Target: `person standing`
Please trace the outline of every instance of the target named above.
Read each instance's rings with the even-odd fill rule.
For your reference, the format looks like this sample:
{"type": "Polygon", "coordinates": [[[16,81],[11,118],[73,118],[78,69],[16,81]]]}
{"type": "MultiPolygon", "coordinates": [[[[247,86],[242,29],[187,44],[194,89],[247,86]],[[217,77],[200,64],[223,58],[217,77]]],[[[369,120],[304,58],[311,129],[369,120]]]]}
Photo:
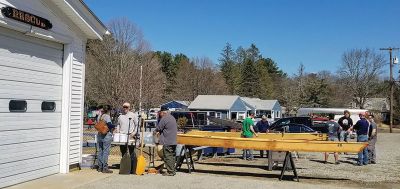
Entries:
{"type": "MultiPolygon", "coordinates": [[[[131,136],[135,137],[137,132],[138,122],[138,115],[130,111],[131,107],[130,103],[126,102],[123,105],[123,109],[122,114],[118,117],[117,126],[116,132],[118,133],[127,135],[128,133],[130,134],[128,138],[128,141],[131,136]],[[130,118],[130,122],[129,124],[129,120],[130,118]],[[129,133],[128,131],[129,128],[129,133]]],[[[130,157],[135,158],[135,152],[134,154],[135,146],[133,145],[128,145],[128,149],[130,154],[130,157]]],[[[126,153],[127,149],[125,145],[120,145],[120,149],[122,157],[125,153],[126,153]]]]}
{"type": "MultiPolygon", "coordinates": [[[[355,128],[357,135],[357,142],[368,142],[368,135],[370,127],[370,124],[366,118],[366,113],[360,113],[359,115],[360,119],[353,127],[354,130],[355,128]]],[[[368,151],[367,147],[362,150],[362,151],[358,153],[358,160],[357,164],[358,166],[367,165],[369,160],[368,159],[368,151]]]]}
{"type": "Polygon", "coordinates": [[[177,132],[178,126],[176,120],[170,113],[166,107],[162,107],[159,114],[161,118],[159,122],[156,127],[155,131],[156,135],[160,135],[160,138],[159,143],[164,146],[163,147],[164,163],[167,170],[167,172],[163,173],[163,176],[173,176],[177,173],[175,173],[176,154],[177,136],[177,132]]]}
{"type": "MultiPolygon", "coordinates": [[[[263,115],[260,121],[257,122],[256,126],[258,133],[268,133],[269,131],[269,123],[266,116],[264,115],[263,115]]],[[[260,150],[260,157],[263,157],[264,155],[264,150],[260,150]]]]}
{"type": "Polygon", "coordinates": [[[347,142],[350,134],[350,129],[353,125],[353,121],[350,117],[350,112],[347,110],[344,111],[344,116],[339,119],[338,122],[338,123],[341,127],[340,136],[339,140],[347,142]]]}
{"type": "MultiPolygon", "coordinates": [[[[247,138],[253,138],[253,135],[258,136],[253,127],[254,123],[253,118],[254,118],[254,114],[255,113],[251,112],[248,117],[243,120],[242,127],[242,134],[241,132],[242,137],[247,138]]],[[[254,158],[252,150],[248,149],[243,149],[243,157],[241,157],[245,160],[254,160],[254,158]]]]}
{"type": "Polygon", "coordinates": [[[375,146],[377,139],[377,125],[375,122],[374,117],[373,115],[369,115],[369,121],[371,125],[369,133],[369,140],[368,151],[369,163],[374,164],[376,164],[376,155],[375,146]]]}
{"type": "Polygon", "coordinates": [[[97,170],[100,172],[105,173],[110,173],[114,172],[112,171],[108,168],[108,159],[113,138],[112,132],[115,127],[112,123],[110,115],[111,106],[107,105],[104,106],[98,109],[101,110],[101,114],[98,118],[98,121],[105,121],[108,127],[108,132],[105,134],[101,134],[100,131],[97,135],[97,139],[98,153],[97,155],[98,165],[99,166],[97,170]]]}
{"type": "MultiPolygon", "coordinates": [[[[326,123],[328,127],[328,141],[339,141],[338,136],[338,135],[340,131],[340,125],[336,122],[334,120],[334,114],[330,114],[329,117],[329,121],[326,123]]],[[[337,152],[334,152],[335,163],[336,165],[339,164],[339,160],[338,162],[339,156],[337,152]]],[[[329,153],[327,152],[325,152],[325,162],[324,162],[326,165],[329,155],[329,153]]]]}

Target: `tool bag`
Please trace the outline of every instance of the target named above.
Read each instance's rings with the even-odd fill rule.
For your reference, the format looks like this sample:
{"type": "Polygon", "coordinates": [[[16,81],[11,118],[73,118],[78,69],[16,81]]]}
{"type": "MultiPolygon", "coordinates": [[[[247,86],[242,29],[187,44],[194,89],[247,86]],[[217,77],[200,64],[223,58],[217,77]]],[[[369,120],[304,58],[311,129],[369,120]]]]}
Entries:
{"type": "Polygon", "coordinates": [[[103,114],[100,119],[95,125],[96,126],[94,126],[96,130],[100,133],[104,135],[104,134],[108,134],[106,133],[110,130],[109,129],[106,122],[104,121],[103,116],[103,114]]]}

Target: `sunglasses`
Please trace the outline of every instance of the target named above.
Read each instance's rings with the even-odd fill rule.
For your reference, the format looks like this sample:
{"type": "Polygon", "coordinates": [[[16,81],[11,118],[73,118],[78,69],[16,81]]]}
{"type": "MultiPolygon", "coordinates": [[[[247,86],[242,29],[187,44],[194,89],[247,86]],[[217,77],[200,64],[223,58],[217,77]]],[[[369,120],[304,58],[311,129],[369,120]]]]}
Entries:
{"type": "Polygon", "coordinates": [[[123,108],[127,108],[126,109],[130,107],[126,106],[123,106],[123,108]]]}

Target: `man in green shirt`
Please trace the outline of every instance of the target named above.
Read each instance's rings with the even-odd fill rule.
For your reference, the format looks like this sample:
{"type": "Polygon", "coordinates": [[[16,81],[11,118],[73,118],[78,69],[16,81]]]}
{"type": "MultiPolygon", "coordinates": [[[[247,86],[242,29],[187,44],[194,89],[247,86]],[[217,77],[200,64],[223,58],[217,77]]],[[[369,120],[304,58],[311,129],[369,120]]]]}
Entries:
{"type": "MultiPolygon", "coordinates": [[[[253,122],[254,114],[252,111],[249,115],[249,117],[245,118],[242,123],[242,132],[241,136],[244,138],[253,138],[253,135],[258,136],[256,132],[255,132],[253,127],[254,125],[254,120],[253,122]]],[[[254,158],[252,150],[248,149],[243,149],[243,157],[241,157],[245,160],[253,160],[254,158]]]]}

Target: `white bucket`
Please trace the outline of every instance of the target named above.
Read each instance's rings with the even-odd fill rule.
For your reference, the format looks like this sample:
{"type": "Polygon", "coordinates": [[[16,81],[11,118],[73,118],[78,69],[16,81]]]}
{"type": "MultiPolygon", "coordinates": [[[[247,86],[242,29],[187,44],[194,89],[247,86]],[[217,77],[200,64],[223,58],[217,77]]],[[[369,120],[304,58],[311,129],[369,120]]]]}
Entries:
{"type": "Polygon", "coordinates": [[[127,138],[128,138],[127,134],[119,133],[115,133],[113,136],[113,142],[122,142],[126,143],[127,142],[127,138]]]}

